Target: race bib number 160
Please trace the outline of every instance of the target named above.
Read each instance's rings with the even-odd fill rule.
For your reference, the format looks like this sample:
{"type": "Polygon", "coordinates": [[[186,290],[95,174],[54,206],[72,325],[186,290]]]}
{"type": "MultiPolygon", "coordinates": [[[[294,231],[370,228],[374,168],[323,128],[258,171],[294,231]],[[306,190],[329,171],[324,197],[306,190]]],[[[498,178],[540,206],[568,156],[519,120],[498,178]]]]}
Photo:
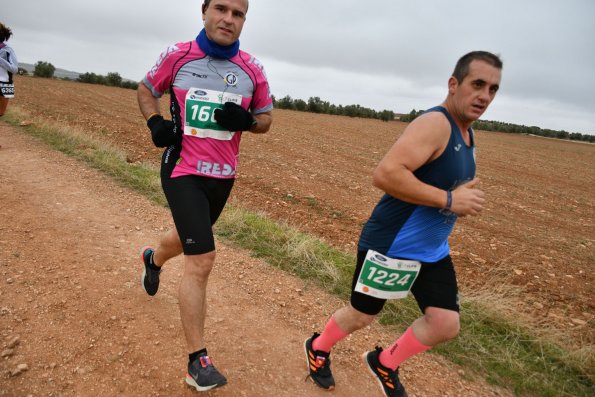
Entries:
{"type": "Polygon", "coordinates": [[[355,287],[355,291],[381,299],[401,299],[407,297],[410,290],[421,269],[421,263],[417,261],[393,259],[372,250],[368,250],[355,287]]]}
{"type": "Polygon", "coordinates": [[[214,115],[215,109],[222,107],[225,102],[232,102],[241,105],[242,96],[241,95],[210,90],[206,90],[195,88],[190,88],[186,94],[185,103],[185,117],[184,134],[201,138],[211,138],[221,140],[229,140],[234,136],[234,132],[228,131],[217,124],[214,115]]]}

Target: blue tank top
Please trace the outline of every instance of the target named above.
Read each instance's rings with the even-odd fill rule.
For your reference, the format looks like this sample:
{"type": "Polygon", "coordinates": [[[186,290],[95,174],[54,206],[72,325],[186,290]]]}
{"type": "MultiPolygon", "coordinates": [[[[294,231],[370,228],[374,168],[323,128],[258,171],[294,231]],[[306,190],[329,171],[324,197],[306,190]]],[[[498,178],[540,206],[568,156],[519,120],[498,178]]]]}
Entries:
{"type": "MultiPolygon", "coordinates": [[[[393,258],[416,260],[423,262],[437,262],[449,254],[448,238],[457,219],[457,215],[447,210],[408,203],[386,194],[379,201],[362,231],[358,246],[359,250],[371,249],[393,258]]],[[[439,157],[416,170],[414,174],[420,181],[444,190],[451,190],[473,179],[476,171],[474,135],[472,129],[469,129],[471,146],[465,143],[458,127],[445,107],[438,106],[427,110],[426,112],[442,112],[451,124],[451,132],[448,144],[443,152],[439,157]]]]}

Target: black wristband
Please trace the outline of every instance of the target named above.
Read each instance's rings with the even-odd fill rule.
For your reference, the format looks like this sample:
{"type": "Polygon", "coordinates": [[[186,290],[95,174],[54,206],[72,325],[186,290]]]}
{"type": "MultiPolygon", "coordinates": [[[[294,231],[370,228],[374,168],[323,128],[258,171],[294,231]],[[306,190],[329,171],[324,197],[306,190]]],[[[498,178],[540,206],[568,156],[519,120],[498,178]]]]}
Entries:
{"type": "Polygon", "coordinates": [[[449,189],[447,192],[447,201],[445,209],[450,210],[452,205],[452,193],[449,189]]]}

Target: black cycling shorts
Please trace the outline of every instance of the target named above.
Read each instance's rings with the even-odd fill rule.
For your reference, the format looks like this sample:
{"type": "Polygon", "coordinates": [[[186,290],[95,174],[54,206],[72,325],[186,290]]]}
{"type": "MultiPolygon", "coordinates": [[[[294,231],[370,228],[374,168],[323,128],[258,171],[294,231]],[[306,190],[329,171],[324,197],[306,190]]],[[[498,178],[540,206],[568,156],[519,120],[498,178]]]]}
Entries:
{"type": "MultiPolygon", "coordinates": [[[[427,307],[436,307],[459,312],[459,302],[458,289],[455,271],[453,265],[450,255],[449,255],[437,262],[430,263],[426,262],[421,262],[422,266],[420,272],[411,289],[411,291],[416,300],[421,311],[424,313],[427,307]]],[[[387,300],[377,298],[358,292],[354,291],[357,280],[365,259],[367,251],[358,251],[357,259],[357,263],[352,282],[351,306],[359,311],[371,315],[377,315],[382,309],[387,300]]]]}
{"type": "Polygon", "coordinates": [[[235,179],[222,179],[191,175],[172,178],[170,176],[175,166],[175,158],[179,153],[179,148],[173,149],[169,147],[164,154],[161,169],[161,179],[162,187],[169,205],[176,228],[180,238],[185,255],[195,255],[207,253],[215,250],[215,245],[212,227],[219,217],[231,192],[235,179]]]}

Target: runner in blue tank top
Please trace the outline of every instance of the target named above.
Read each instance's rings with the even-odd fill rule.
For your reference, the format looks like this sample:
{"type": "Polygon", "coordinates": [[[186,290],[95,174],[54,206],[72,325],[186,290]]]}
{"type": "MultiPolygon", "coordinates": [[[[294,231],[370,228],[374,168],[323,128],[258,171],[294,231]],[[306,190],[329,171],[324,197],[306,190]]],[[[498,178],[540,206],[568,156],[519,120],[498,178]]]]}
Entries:
{"type": "Polygon", "coordinates": [[[408,396],[398,377],[399,366],[408,358],[455,337],[459,331],[459,303],[456,276],[449,252],[448,238],[458,217],[479,215],[484,206],[484,193],[477,188],[474,135],[470,125],[483,114],[497,93],[501,77],[502,63],[498,56],[485,51],[474,51],[460,58],[448,83],[448,96],[441,105],[428,110],[409,125],[378,165],[373,176],[373,184],[385,192],[363,228],[358,246],[357,265],[354,273],[350,304],[334,313],[321,334],[316,333],[306,340],[304,344],[310,378],[323,389],[333,389],[335,384],[330,367],[330,351],[335,344],[351,333],[372,323],[388,299],[395,299],[406,296],[411,290],[423,315],[419,318],[387,349],[380,348],[364,353],[362,360],[387,397],[408,396]]]}
{"type": "MultiPolygon", "coordinates": [[[[448,237],[458,216],[453,211],[424,205],[417,205],[392,196],[387,193],[381,199],[364,228],[360,240],[358,249],[366,251],[372,249],[393,258],[409,259],[426,262],[436,262],[449,254],[448,237]]],[[[452,191],[461,185],[472,180],[475,176],[475,149],[472,129],[468,129],[469,143],[465,142],[459,128],[445,107],[437,106],[424,113],[437,112],[445,116],[450,124],[450,136],[446,147],[441,155],[412,173],[421,182],[446,191],[452,191]]]]}

